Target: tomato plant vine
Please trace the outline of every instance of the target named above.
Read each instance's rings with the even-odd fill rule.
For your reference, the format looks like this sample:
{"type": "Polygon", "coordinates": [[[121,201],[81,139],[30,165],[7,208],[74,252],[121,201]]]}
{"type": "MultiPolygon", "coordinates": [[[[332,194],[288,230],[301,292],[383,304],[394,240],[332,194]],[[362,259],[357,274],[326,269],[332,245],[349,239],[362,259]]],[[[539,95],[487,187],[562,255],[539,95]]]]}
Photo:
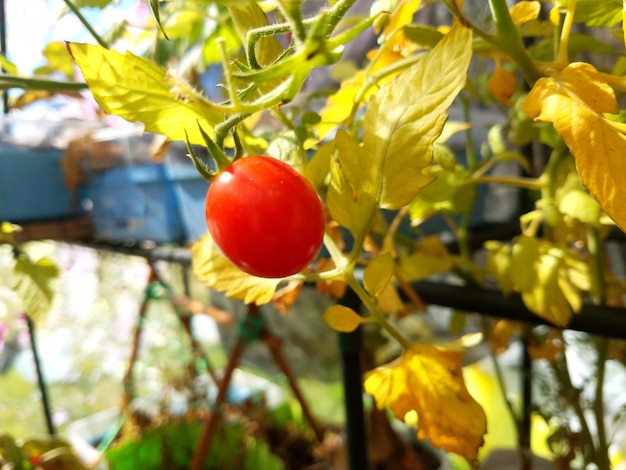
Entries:
{"type": "MultiPolygon", "coordinates": [[[[622,175],[626,174],[624,114],[618,99],[625,89],[624,41],[614,39],[623,27],[622,2],[595,2],[591,0],[521,1],[510,7],[505,0],[488,0],[488,14],[464,1],[377,0],[368,14],[351,15],[354,0],[339,0],[307,17],[299,0],[260,4],[250,1],[203,2],[191,2],[214,24],[210,39],[200,38],[208,64],[222,67],[222,100],[211,99],[179,70],[165,68],[150,58],[109,49],[99,45],[68,43],[68,48],[102,110],[145,125],[146,129],[188,143],[196,168],[219,189],[220,177],[229,165],[251,165],[257,155],[269,155],[292,166],[320,196],[326,212],[323,255],[314,260],[310,251],[289,270],[246,270],[263,277],[253,277],[230,264],[223,255],[241,267],[240,256],[207,235],[193,245],[195,274],[210,286],[250,303],[270,303],[283,278],[295,282],[338,283],[354,290],[366,308],[366,314],[335,306],[323,315],[328,324],[341,331],[352,331],[362,324],[377,324],[400,344],[402,352],[394,362],[370,371],[364,384],[379,406],[389,407],[400,420],[410,411],[419,415],[418,435],[475,465],[488,427],[485,413],[468,392],[461,372],[463,349],[476,338],[461,336],[451,343],[415,342],[397,324],[395,316],[424,307],[410,283],[437,274],[450,276],[459,284],[499,288],[504,295],[520,295],[527,308],[546,321],[564,329],[585,302],[623,306],[624,284],[608,269],[603,247],[608,236],[626,225],[622,175]],[[478,262],[468,239],[480,187],[502,185],[523,189],[530,206],[519,215],[519,234],[509,241],[488,240],[483,248],[484,262],[478,262]],[[450,252],[440,237],[425,235],[421,227],[440,214],[459,245],[459,256],[450,252]],[[473,113],[487,107],[499,116],[482,143],[475,145],[473,113]],[[366,54],[344,69],[346,49],[358,43],[369,30],[377,39],[366,54]],[[334,89],[308,89],[311,73],[330,68],[340,76],[334,89]],[[458,132],[466,134],[465,159],[447,143],[458,132]],[[202,161],[191,150],[194,144],[207,146],[213,161],[202,161]],[[492,172],[503,161],[518,165],[510,175],[492,172]],[[463,110],[465,124],[448,119],[452,107],[463,110]],[[421,15],[438,8],[430,21],[420,21],[421,15]],[[577,32],[576,25],[590,29],[588,36],[577,32]],[[400,227],[408,221],[408,236],[400,227]]],[[[588,441],[579,451],[555,453],[555,459],[610,468],[609,440],[604,417],[603,388],[609,343],[595,340],[597,380],[593,395],[593,427],[578,395],[563,399],[555,440],[574,442],[575,431],[565,417],[572,409],[588,441]]],[[[293,234],[273,211],[261,226],[262,234],[251,236],[248,228],[233,228],[225,237],[249,248],[278,231],[297,241],[320,243],[323,222],[316,202],[290,194],[290,202],[310,216],[293,234]]],[[[545,360],[563,385],[573,388],[565,353],[567,338],[510,325],[505,342],[517,335],[544,344],[536,360],[545,360]]],[[[167,34],[177,13],[173,2],[152,3],[157,34],[167,34]]],[[[73,89],[81,84],[21,81],[20,77],[4,76],[0,84],[73,89]]],[[[228,222],[233,205],[207,201],[207,219],[228,222]]],[[[272,204],[248,193],[244,206],[262,215],[272,204]]],[[[291,253],[287,247],[281,255],[272,252],[265,264],[291,253]]],[[[483,333],[491,339],[496,328],[489,324],[483,333]]],[[[263,168],[254,170],[264,185],[263,168]]]]}

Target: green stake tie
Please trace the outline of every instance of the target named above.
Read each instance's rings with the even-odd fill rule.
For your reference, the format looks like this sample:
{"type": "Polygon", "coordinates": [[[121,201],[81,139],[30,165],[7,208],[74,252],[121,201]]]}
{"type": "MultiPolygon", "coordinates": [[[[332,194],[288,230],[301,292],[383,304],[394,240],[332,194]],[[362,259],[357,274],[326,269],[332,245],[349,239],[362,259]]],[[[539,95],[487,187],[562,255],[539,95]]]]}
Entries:
{"type": "Polygon", "coordinates": [[[158,282],[152,282],[146,286],[145,290],[144,295],[147,300],[157,300],[163,298],[168,289],[165,286],[158,282]]]}
{"type": "Polygon", "coordinates": [[[264,326],[264,322],[262,316],[246,316],[237,326],[237,334],[248,341],[253,341],[258,339],[262,331],[264,326]]]}

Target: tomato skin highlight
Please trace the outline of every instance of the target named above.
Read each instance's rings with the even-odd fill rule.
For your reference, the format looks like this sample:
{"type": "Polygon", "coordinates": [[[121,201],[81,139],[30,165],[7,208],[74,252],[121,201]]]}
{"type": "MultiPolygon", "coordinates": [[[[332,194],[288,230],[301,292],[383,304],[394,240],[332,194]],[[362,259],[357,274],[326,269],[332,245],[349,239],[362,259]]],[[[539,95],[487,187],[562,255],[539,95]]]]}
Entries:
{"type": "Polygon", "coordinates": [[[268,278],[282,278],[301,272],[315,257],[323,244],[324,226],[323,208],[319,197],[310,183],[288,164],[268,156],[250,156],[235,161],[213,180],[207,192],[205,208],[208,229],[213,239],[226,257],[235,265],[251,275],[268,278]]]}

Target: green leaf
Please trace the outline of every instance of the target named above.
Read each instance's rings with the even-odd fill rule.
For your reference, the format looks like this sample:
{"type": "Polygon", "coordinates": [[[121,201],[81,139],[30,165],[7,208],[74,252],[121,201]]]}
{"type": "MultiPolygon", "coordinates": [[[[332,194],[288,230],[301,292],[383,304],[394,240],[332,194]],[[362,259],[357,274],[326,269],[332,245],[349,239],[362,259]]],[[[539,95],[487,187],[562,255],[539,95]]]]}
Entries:
{"type": "Polygon", "coordinates": [[[322,317],[325,322],[332,328],[337,331],[346,333],[354,331],[365,319],[351,309],[341,305],[333,305],[326,310],[322,317]]]}
{"type": "Polygon", "coordinates": [[[285,463],[276,455],[272,452],[268,444],[258,439],[253,439],[246,441],[247,446],[244,462],[244,470],[256,470],[260,469],[267,470],[285,470],[285,463]]]}
{"type": "Polygon", "coordinates": [[[436,274],[450,271],[454,266],[454,261],[439,236],[430,236],[424,238],[417,243],[413,252],[409,254],[403,253],[399,254],[397,262],[399,274],[405,282],[410,282],[420,280],[436,274]]]}
{"type": "Polygon", "coordinates": [[[155,63],[127,52],[123,55],[116,51],[111,51],[99,46],[76,43],[68,43],[68,48],[79,67],[95,99],[107,113],[114,114],[131,121],[144,123],[147,131],[163,134],[173,140],[185,141],[185,129],[192,144],[203,144],[204,140],[198,128],[198,124],[206,129],[223,120],[227,109],[213,104],[204,99],[180,79],[168,74],[155,63]]]}
{"type": "Polygon", "coordinates": [[[18,72],[17,66],[13,63],[7,59],[5,55],[0,53],[0,66],[6,74],[7,73],[11,74],[15,76],[18,72]]]}
{"type": "Polygon", "coordinates": [[[371,294],[375,296],[379,295],[389,283],[394,273],[394,259],[390,253],[383,253],[383,254],[376,256],[367,266],[364,271],[364,277],[363,281],[365,289],[371,294]]]}
{"type": "Polygon", "coordinates": [[[409,24],[403,26],[403,31],[406,38],[418,45],[431,49],[437,45],[444,36],[443,34],[432,26],[420,24],[409,24]]]}
{"type": "Polygon", "coordinates": [[[572,189],[564,194],[562,198],[559,202],[559,211],[563,214],[568,216],[583,223],[595,226],[599,225],[602,214],[602,210],[598,203],[587,191],[572,189]]]}
{"type": "Polygon", "coordinates": [[[384,85],[366,110],[364,125],[364,145],[372,155],[371,165],[377,169],[376,174],[381,178],[379,195],[380,207],[390,209],[398,209],[411,202],[422,189],[432,182],[433,177],[424,173],[432,162],[433,144],[442,131],[447,117],[446,111],[466,82],[467,72],[472,53],[471,41],[472,33],[461,25],[455,25],[433,50],[423,55],[410,67],[393,80],[384,85]]]}
{"type": "MultiPolygon", "coordinates": [[[[588,26],[610,27],[614,26],[622,21],[623,7],[623,0],[577,0],[574,18],[574,23],[584,23],[588,26]]],[[[565,8],[570,1],[562,1],[561,3],[565,8]]]]}
{"type": "Polygon", "coordinates": [[[17,445],[16,441],[11,436],[4,434],[0,434],[0,461],[4,460],[8,462],[7,467],[17,470],[22,470],[24,467],[24,461],[28,458],[17,445]]]}
{"type": "Polygon", "coordinates": [[[364,163],[371,161],[369,153],[365,148],[361,146],[344,131],[340,130],[336,135],[334,142],[336,150],[336,158],[331,159],[330,165],[331,181],[327,196],[327,205],[332,218],[338,223],[349,230],[358,240],[370,228],[376,208],[377,179],[374,174],[375,166],[364,163]]]}
{"type": "MultiPolygon", "coordinates": [[[[269,24],[266,14],[263,10],[256,2],[249,0],[242,4],[229,4],[228,8],[238,33],[243,43],[247,44],[249,31],[266,26],[269,24]]],[[[264,66],[271,64],[282,54],[283,50],[278,40],[272,36],[264,36],[257,42],[254,50],[256,61],[259,65],[264,66]]],[[[249,57],[249,66],[251,57],[249,57]]]]}
{"type": "Polygon", "coordinates": [[[304,172],[305,178],[318,190],[323,187],[330,171],[330,164],[333,153],[335,149],[333,143],[329,142],[321,146],[316,152],[306,166],[304,172]]]}
{"type": "Polygon", "coordinates": [[[24,254],[21,254],[17,257],[14,269],[15,281],[14,288],[20,299],[24,310],[34,322],[39,322],[45,317],[50,309],[55,295],[54,282],[59,274],[59,270],[52,260],[44,257],[34,262],[24,254]]]}
{"type": "Polygon", "coordinates": [[[161,22],[160,15],[160,11],[159,7],[160,1],[158,0],[149,0],[149,5],[159,28],[163,34],[166,39],[169,39],[167,34],[161,22]]]}
{"type": "Polygon", "coordinates": [[[430,174],[436,178],[431,184],[426,187],[410,205],[410,217],[413,225],[418,225],[436,213],[443,212],[452,215],[460,214],[470,210],[475,199],[475,185],[471,181],[466,169],[459,165],[452,173],[439,166],[432,167],[430,174]]]}
{"type": "Polygon", "coordinates": [[[97,8],[102,9],[106,7],[115,0],[72,0],[72,3],[78,8],[97,8]]]}
{"type": "Polygon", "coordinates": [[[74,63],[66,47],[65,43],[59,41],[55,41],[47,44],[42,52],[43,56],[47,59],[49,69],[53,71],[59,71],[67,77],[71,79],[74,77],[74,63]]]}
{"type": "Polygon", "coordinates": [[[228,55],[233,55],[239,51],[241,47],[241,42],[236,32],[230,24],[225,24],[219,26],[215,32],[209,36],[203,46],[202,53],[203,60],[207,64],[217,64],[221,62],[222,58],[218,41],[224,41],[224,46],[228,55]]]}

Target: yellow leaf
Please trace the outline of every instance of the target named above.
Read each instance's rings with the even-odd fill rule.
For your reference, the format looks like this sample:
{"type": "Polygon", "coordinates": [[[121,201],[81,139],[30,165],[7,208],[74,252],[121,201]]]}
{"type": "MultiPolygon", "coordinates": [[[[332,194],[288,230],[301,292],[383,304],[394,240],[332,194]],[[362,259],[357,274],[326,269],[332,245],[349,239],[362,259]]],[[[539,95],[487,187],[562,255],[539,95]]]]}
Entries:
{"type": "Polygon", "coordinates": [[[67,78],[74,78],[74,64],[65,44],[60,41],[54,41],[47,44],[42,52],[48,63],[48,66],[54,71],[61,71],[67,78]]]}
{"type": "Polygon", "coordinates": [[[324,187],[330,170],[330,163],[332,155],[335,149],[332,142],[328,142],[319,148],[308,162],[304,170],[303,174],[308,181],[318,190],[324,187]]]}
{"type": "Polygon", "coordinates": [[[626,172],[626,126],[606,119],[603,113],[617,113],[618,107],[614,92],[595,68],[586,63],[575,63],[551,77],[538,80],[526,99],[523,109],[528,116],[536,120],[552,122],[576,159],[577,170],[582,183],[599,203],[606,213],[622,230],[626,229],[626,187],[623,183],[623,176],[626,172]]]}
{"type": "MultiPolygon", "coordinates": [[[[413,54],[419,47],[413,42],[407,39],[404,34],[403,27],[412,24],[415,13],[419,8],[421,4],[421,0],[404,0],[396,9],[391,16],[384,30],[383,35],[385,39],[380,51],[375,50],[370,52],[367,57],[371,59],[376,56],[376,61],[372,63],[369,69],[369,73],[372,74],[396,62],[413,54]]],[[[386,77],[384,81],[388,81],[393,75],[386,77]]]]}
{"type": "Polygon", "coordinates": [[[502,67],[498,60],[493,73],[489,79],[488,84],[488,89],[495,99],[507,106],[511,106],[511,98],[515,90],[516,79],[514,74],[502,67]]]}
{"type": "Polygon", "coordinates": [[[511,259],[511,249],[510,245],[505,244],[495,241],[489,241],[484,244],[487,251],[487,272],[492,275],[500,287],[503,294],[507,295],[513,291],[513,284],[509,276],[511,259]]]}
{"type": "Polygon", "coordinates": [[[471,463],[475,462],[486,431],[486,417],[484,411],[469,393],[464,382],[461,364],[463,355],[463,351],[450,351],[426,344],[416,344],[393,363],[376,369],[368,374],[365,380],[365,390],[373,395],[379,408],[389,407],[399,419],[403,420],[406,414],[414,410],[418,416],[418,439],[430,439],[434,446],[462,456],[471,463]]]}
{"type": "Polygon", "coordinates": [[[363,283],[366,290],[371,294],[375,296],[379,295],[389,283],[394,273],[394,260],[390,253],[383,253],[383,254],[376,256],[367,266],[364,271],[363,283]]]}
{"type": "Polygon", "coordinates": [[[365,75],[363,71],[358,71],[354,76],[342,82],[339,89],[332,95],[328,99],[325,106],[320,113],[321,120],[315,127],[320,140],[325,138],[329,132],[345,122],[348,119],[356,105],[355,100],[358,93],[363,83],[365,75]]]}
{"type": "Polygon", "coordinates": [[[136,56],[129,52],[123,55],[116,51],[110,51],[99,46],[75,43],[68,43],[68,48],[84,77],[95,99],[105,112],[117,115],[130,121],[145,123],[145,130],[165,135],[171,139],[185,141],[185,129],[192,143],[203,145],[204,141],[198,129],[198,122],[208,131],[214,124],[222,121],[224,117],[224,110],[215,108],[207,101],[198,101],[177,88],[177,83],[168,83],[165,70],[149,60],[136,56]]]}
{"type": "Polygon", "coordinates": [[[388,37],[404,26],[413,22],[414,15],[421,5],[421,0],[405,0],[396,8],[389,20],[384,30],[384,36],[388,37]]]}
{"type": "Polygon", "coordinates": [[[338,157],[330,160],[331,183],[328,190],[327,201],[328,209],[332,217],[336,222],[349,230],[356,237],[365,232],[370,225],[376,206],[377,186],[376,188],[377,178],[375,174],[375,166],[363,163],[371,160],[369,152],[355,141],[345,131],[339,130],[336,135],[334,142],[338,157]]]}
{"type": "Polygon", "coordinates": [[[205,282],[209,287],[225,293],[227,296],[244,301],[246,303],[255,303],[259,305],[268,303],[272,300],[281,279],[270,279],[251,276],[235,267],[219,250],[208,233],[195,242],[191,247],[193,272],[201,282],[205,282]]]}
{"type": "Polygon", "coordinates": [[[414,252],[410,254],[400,254],[398,258],[398,272],[402,279],[407,282],[420,280],[436,274],[446,272],[451,270],[453,266],[453,260],[439,236],[429,236],[417,243],[414,252]]]}
{"type": "Polygon", "coordinates": [[[572,313],[579,311],[582,305],[582,291],[590,289],[590,276],[588,266],[580,259],[580,255],[574,250],[528,236],[522,235],[515,239],[511,252],[509,276],[514,289],[521,293],[525,305],[537,315],[550,321],[559,326],[564,326],[569,323],[572,313]]]}
{"type": "Polygon", "coordinates": [[[400,296],[394,283],[388,283],[377,296],[377,300],[380,308],[385,314],[392,315],[402,315],[407,314],[407,307],[400,296]]]}
{"type": "Polygon", "coordinates": [[[365,319],[349,308],[341,305],[333,305],[327,309],[322,318],[329,326],[337,331],[346,333],[354,331],[365,319]]]}
{"type": "Polygon", "coordinates": [[[364,127],[364,145],[372,155],[372,165],[381,177],[380,206],[389,209],[397,209],[407,204],[427,185],[433,180],[432,176],[423,174],[432,162],[433,143],[441,133],[447,117],[446,111],[464,85],[472,52],[472,33],[461,25],[455,25],[433,50],[421,56],[417,62],[384,86],[369,104],[365,114],[364,127]]]}
{"type": "Polygon", "coordinates": [[[513,22],[518,26],[529,21],[537,19],[539,15],[541,8],[541,3],[538,1],[520,1],[514,5],[510,8],[510,12],[513,22]]]}
{"type": "Polygon", "coordinates": [[[20,299],[24,310],[34,322],[38,323],[42,321],[51,309],[57,291],[56,287],[59,270],[55,263],[49,258],[43,257],[35,261],[31,260],[26,254],[22,253],[15,259],[14,274],[15,281],[13,289],[20,299]]]}

